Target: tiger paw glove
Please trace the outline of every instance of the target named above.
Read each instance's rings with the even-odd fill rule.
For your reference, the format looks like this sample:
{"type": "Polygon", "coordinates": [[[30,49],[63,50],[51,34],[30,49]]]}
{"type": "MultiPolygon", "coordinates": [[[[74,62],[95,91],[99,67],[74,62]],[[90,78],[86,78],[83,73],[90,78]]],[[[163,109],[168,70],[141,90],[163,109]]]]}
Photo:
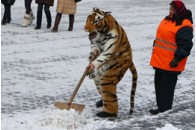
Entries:
{"type": "Polygon", "coordinates": [[[88,58],[89,61],[91,62],[95,60],[96,59],[96,55],[92,52],[90,52],[90,54],[88,58]]]}
{"type": "Polygon", "coordinates": [[[175,68],[179,65],[178,64],[179,61],[174,58],[170,63],[171,64],[169,64],[171,68],[175,68]]]}
{"type": "Polygon", "coordinates": [[[86,70],[87,68],[88,72],[87,74],[91,80],[92,79],[95,78],[95,73],[94,75],[95,67],[91,62],[87,67],[86,70]]]}
{"type": "Polygon", "coordinates": [[[91,62],[95,60],[99,55],[99,51],[95,49],[93,52],[90,52],[90,56],[88,58],[89,61],[91,62]]]}

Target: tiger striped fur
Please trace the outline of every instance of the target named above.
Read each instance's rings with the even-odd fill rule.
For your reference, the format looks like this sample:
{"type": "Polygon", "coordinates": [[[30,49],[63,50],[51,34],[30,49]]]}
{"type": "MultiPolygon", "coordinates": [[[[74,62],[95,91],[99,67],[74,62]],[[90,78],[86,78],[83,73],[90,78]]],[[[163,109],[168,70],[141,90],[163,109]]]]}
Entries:
{"type": "Polygon", "coordinates": [[[138,77],[136,69],[132,60],[132,51],[126,33],[123,28],[122,28],[111,14],[111,12],[106,12],[102,11],[97,8],[94,8],[91,14],[87,16],[86,24],[84,28],[89,34],[89,39],[91,42],[91,51],[89,59],[95,67],[94,72],[89,75],[90,77],[94,79],[98,91],[101,96],[103,103],[103,111],[108,113],[117,114],[118,112],[118,102],[116,92],[116,85],[120,82],[128,68],[132,71],[132,87],[130,99],[130,114],[134,113],[133,112],[134,106],[134,100],[137,83],[137,77],[138,77]]]}

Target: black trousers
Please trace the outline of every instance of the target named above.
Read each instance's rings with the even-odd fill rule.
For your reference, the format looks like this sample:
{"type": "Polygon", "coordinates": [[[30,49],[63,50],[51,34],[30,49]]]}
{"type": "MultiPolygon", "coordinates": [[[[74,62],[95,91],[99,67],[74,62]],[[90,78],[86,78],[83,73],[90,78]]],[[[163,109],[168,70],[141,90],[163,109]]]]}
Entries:
{"type": "Polygon", "coordinates": [[[175,87],[177,82],[178,74],[179,73],[173,73],[169,72],[156,69],[155,70],[155,77],[154,82],[155,86],[156,100],[159,111],[162,112],[166,111],[172,108],[174,93],[175,87]]]}
{"type": "Polygon", "coordinates": [[[43,4],[38,4],[37,17],[37,27],[41,27],[42,17],[42,13],[43,7],[44,5],[44,11],[46,15],[47,23],[48,25],[46,26],[51,26],[51,14],[49,8],[51,6],[43,4]]]}
{"type": "Polygon", "coordinates": [[[7,21],[8,24],[11,20],[11,5],[9,4],[8,4],[4,5],[4,7],[5,9],[3,17],[2,22],[4,25],[7,21]]]}
{"type": "Polygon", "coordinates": [[[31,6],[32,0],[25,0],[25,4],[26,14],[30,14],[31,10],[31,6]]]}

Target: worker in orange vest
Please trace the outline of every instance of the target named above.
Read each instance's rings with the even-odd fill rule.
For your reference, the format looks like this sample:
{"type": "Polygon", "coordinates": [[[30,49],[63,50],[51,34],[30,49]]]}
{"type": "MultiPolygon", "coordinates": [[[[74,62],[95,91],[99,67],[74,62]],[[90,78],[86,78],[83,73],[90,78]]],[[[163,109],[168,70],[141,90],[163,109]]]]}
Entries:
{"type": "Polygon", "coordinates": [[[183,2],[179,0],[173,0],[170,4],[170,6],[169,15],[167,16],[161,21],[157,30],[156,37],[154,41],[153,50],[151,59],[150,64],[155,70],[155,75],[154,80],[156,97],[157,109],[150,109],[149,112],[153,115],[172,109],[173,100],[175,87],[177,82],[178,75],[184,70],[186,64],[187,58],[190,53],[191,49],[193,45],[192,39],[193,37],[193,27],[192,14],[190,10],[187,10],[183,2]]]}

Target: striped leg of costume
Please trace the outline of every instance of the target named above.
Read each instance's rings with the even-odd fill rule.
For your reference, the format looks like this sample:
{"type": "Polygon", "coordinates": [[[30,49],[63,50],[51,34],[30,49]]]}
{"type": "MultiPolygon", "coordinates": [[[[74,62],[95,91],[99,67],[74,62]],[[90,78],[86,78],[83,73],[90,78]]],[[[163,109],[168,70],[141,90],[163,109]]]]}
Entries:
{"type": "Polygon", "coordinates": [[[121,80],[129,66],[130,66],[130,60],[127,60],[123,62],[121,60],[120,64],[117,60],[115,61],[111,61],[106,64],[105,64],[99,68],[98,73],[94,79],[98,90],[101,95],[102,100],[104,105],[103,107],[103,111],[109,113],[116,114],[118,111],[118,101],[116,93],[116,86],[120,80],[121,80]]]}

